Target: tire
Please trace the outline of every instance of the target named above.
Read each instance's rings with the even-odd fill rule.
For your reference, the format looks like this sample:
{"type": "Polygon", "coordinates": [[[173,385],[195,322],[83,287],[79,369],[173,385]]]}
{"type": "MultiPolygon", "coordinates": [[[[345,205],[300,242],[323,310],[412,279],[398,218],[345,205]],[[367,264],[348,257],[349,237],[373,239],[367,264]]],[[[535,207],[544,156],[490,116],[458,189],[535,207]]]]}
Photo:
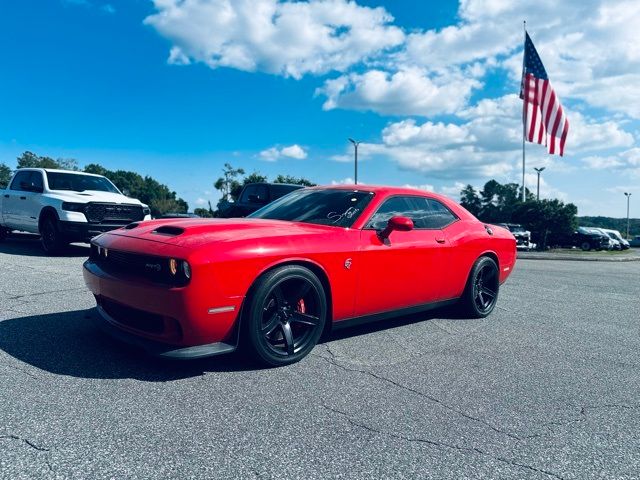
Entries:
{"type": "Polygon", "coordinates": [[[493,259],[483,256],[476,260],[472,268],[462,297],[460,301],[460,306],[463,314],[472,318],[483,318],[489,315],[493,310],[497,302],[499,290],[499,271],[496,263],[493,259]]]}
{"type": "Polygon", "coordinates": [[[590,243],[585,241],[581,245],[581,249],[584,251],[588,251],[592,248],[591,247],[590,243]]]}
{"type": "Polygon", "coordinates": [[[58,255],[67,245],[63,238],[58,225],[58,221],[52,215],[48,215],[42,222],[40,226],[41,244],[42,248],[47,255],[58,255]]]}
{"type": "Polygon", "coordinates": [[[308,268],[292,265],[281,267],[266,273],[255,282],[248,298],[242,328],[242,341],[255,359],[262,364],[276,367],[294,363],[302,359],[314,348],[323,332],[327,315],[327,305],[326,296],[321,282],[308,268]]]}

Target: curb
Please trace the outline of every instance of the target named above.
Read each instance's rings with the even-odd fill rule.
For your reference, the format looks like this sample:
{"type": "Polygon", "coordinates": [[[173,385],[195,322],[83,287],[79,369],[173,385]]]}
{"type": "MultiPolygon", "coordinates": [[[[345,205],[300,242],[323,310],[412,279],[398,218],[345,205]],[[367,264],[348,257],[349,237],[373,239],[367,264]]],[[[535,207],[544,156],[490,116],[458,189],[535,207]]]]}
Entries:
{"type": "Polygon", "coordinates": [[[518,253],[517,260],[536,260],[559,261],[574,261],[597,262],[609,262],[613,263],[628,262],[636,262],[640,261],[640,256],[636,256],[620,258],[616,258],[597,256],[585,256],[578,254],[569,254],[537,253],[518,253]]]}

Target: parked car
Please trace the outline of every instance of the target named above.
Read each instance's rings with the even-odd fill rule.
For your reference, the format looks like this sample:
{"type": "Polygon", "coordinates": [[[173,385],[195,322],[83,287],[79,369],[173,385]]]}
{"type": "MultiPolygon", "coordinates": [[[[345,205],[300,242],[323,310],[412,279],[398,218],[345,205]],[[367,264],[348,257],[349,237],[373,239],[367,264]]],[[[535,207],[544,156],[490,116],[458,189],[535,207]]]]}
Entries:
{"type": "Polygon", "coordinates": [[[236,218],[245,217],[261,208],[271,202],[295,190],[303,188],[301,185],[270,183],[252,183],[244,186],[239,196],[237,202],[229,203],[220,213],[220,217],[225,218],[236,218]]]}
{"type": "Polygon", "coordinates": [[[578,227],[572,238],[573,245],[580,248],[584,251],[610,249],[612,245],[610,237],[603,232],[596,228],[590,227],[578,227]]]}
{"type": "Polygon", "coordinates": [[[615,240],[619,243],[620,248],[618,249],[625,250],[630,248],[630,246],[629,241],[623,238],[619,231],[610,229],[599,229],[606,233],[609,237],[615,240]]]}
{"type": "Polygon", "coordinates": [[[640,247],[640,235],[639,235],[637,236],[635,236],[629,243],[631,248],[632,247],[640,247]]]}
{"type": "Polygon", "coordinates": [[[311,187],[295,191],[244,219],[177,219],[135,223],[93,239],[90,257],[84,264],[84,280],[95,297],[104,328],[116,337],[162,356],[172,358],[196,358],[235,351],[239,342],[261,362],[274,366],[290,364],[304,358],[313,348],[322,334],[331,329],[457,303],[466,316],[479,318],[489,315],[496,305],[500,286],[510,276],[516,261],[515,237],[505,228],[485,225],[451,199],[430,192],[400,188],[359,186],[311,187]]]}
{"type": "Polygon", "coordinates": [[[497,225],[507,229],[515,236],[517,248],[528,251],[535,248],[537,245],[531,242],[531,232],[525,229],[522,225],[518,224],[504,223],[498,223],[497,225]]]}
{"type": "Polygon", "coordinates": [[[42,247],[47,254],[55,254],[70,242],[87,242],[93,237],[101,233],[115,229],[132,222],[151,219],[149,207],[136,199],[124,196],[113,183],[103,176],[73,171],[31,168],[17,170],[8,186],[0,195],[0,241],[4,239],[9,232],[14,230],[40,234],[42,247]]]}

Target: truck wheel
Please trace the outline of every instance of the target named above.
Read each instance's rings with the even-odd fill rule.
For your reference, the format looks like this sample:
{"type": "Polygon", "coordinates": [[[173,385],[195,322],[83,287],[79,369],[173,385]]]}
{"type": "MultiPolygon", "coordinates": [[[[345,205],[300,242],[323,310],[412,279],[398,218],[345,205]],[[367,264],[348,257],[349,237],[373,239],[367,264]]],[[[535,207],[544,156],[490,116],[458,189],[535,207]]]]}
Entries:
{"type": "Polygon", "coordinates": [[[51,216],[49,216],[43,220],[40,228],[41,240],[41,244],[44,251],[49,255],[57,255],[66,245],[66,244],[59,229],[57,220],[51,216]]]}

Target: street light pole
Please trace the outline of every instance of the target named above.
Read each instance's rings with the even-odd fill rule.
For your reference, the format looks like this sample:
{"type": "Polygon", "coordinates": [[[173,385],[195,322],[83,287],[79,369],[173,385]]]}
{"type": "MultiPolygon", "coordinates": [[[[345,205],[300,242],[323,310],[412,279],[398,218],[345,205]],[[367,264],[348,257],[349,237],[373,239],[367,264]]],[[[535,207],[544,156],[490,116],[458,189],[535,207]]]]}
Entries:
{"type": "Polygon", "coordinates": [[[546,167],[536,168],[534,166],[534,169],[537,173],[537,201],[541,200],[540,199],[540,176],[541,172],[545,170],[546,167]]]}
{"type": "Polygon", "coordinates": [[[630,198],[632,194],[627,192],[624,192],[624,194],[627,198],[627,226],[626,237],[628,241],[629,239],[629,210],[630,198]]]}
{"type": "Polygon", "coordinates": [[[354,145],[354,155],[355,163],[354,180],[354,184],[356,184],[357,186],[358,180],[358,147],[361,142],[355,140],[351,138],[347,139],[354,145]]]}

